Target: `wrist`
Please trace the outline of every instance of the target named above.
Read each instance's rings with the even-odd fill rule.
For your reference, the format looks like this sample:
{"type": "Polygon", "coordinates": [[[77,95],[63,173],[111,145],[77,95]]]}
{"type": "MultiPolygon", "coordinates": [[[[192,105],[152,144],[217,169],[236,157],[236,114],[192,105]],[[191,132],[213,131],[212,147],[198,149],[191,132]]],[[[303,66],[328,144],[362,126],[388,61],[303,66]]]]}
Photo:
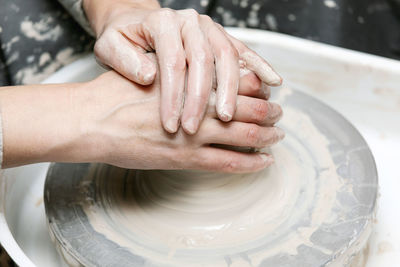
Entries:
{"type": "Polygon", "coordinates": [[[146,10],[157,9],[161,8],[157,0],[118,0],[114,1],[110,0],[83,0],[83,8],[90,23],[90,24],[96,35],[98,38],[104,30],[105,26],[110,20],[121,12],[125,12],[129,9],[138,10],[144,9],[146,10]]]}

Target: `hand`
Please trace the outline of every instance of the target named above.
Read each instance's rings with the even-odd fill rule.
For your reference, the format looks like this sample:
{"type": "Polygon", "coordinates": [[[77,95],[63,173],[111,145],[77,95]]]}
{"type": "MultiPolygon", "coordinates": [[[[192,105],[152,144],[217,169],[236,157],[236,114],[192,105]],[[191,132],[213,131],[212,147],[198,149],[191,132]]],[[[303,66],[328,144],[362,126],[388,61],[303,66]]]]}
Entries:
{"type": "Polygon", "coordinates": [[[178,130],[180,121],[184,130],[190,134],[195,134],[204,115],[211,90],[213,77],[215,74],[217,82],[217,93],[216,108],[218,116],[222,121],[230,121],[234,115],[239,83],[239,66],[245,67],[256,74],[264,83],[274,86],[281,84],[281,79],[265,61],[242,43],[232,37],[219,25],[213,22],[208,16],[200,15],[193,10],[182,10],[176,11],[159,7],[154,1],[149,1],[144,4],[136,4],[141,1],[130,1],[84,0],[84,6],[98,39],[95,46],[95,52],[99,61],[112,68],[129,79],[143,85],[147,85],[152,83],[156,74],[156,64],[148,56],[148,52],[156,50],[161,76],[161,102],[160,109],[162,125],[168,132],[173,133],[178,130]],[[185,77],[187,73],[187,87],[185,93],[185,77]]]}
{"type": "Polygon", "coordinates": [[[110,72],[89,83],[86,90],[90,97],[83,98],[84,102],[76,104],[81,107],[85,107],[85,115],[81,115],[83,130],[97,146],[102,148],[96,160],[125,168],[152,169],[198,169],[218,171],[241,172],[256,171],[269,165],[273,162],[271,156],[263,153],[247,154],[213,147],[209,144],[219,144],[260,148],[274,144],[283,138],[283,132],[278,128],[271,126],[283,115],[279,105],[251,97],[239,96],[237,102],[237,110],[231,122],[223,123],[217,117],[213,103],[213,93],[210,99],[211,104],[207,111],[202,125],[196,135],[189,135],[180,129],[174,135],[164,131],[160,123],[160,116],[158,112],[153,112],[160,104],[159,95],[160,93],[158,79],[150,87],[133,86],[131,82],[122,78],[114,72],[110,72]],[[105,88],[104,84],[110,85],[105,88]]]}
{"type": "MultiPolygon", "coordinates": [[[[137,85],[125,79],[115,72],[109,72],[88,83],[76,84],[46,85],[18,87],[0,91],[0,104],[2,108],[4,151],[4,167],[8,167],[43,161],[78,162],[102,162],[126,168],[153,169],[196,169],[235,172],[246,172],[258,170],[270,165],[273,161],[272,157],[264,153],[243,153],[214,147],[210,144],[219,144],[261,148],[275,143],[284,137],[282,131],[278,128],[272,126],[283,115],[279,105],[252,97],[238,96],[237,103],[237,110],[231,122],[223,123],[217,117],[211,95],[211,104],[207,111],[202,125],[196,135],[188,135],[181,129],[175,134],[166,133],[161,126],[159,112],[153,112],[160,104],[158,79],[150,86],[145,87],[137,85]]],[[[261,90],[253,86],[241,86],[243,94],[258,95],[269,90],[261,90]]]]}

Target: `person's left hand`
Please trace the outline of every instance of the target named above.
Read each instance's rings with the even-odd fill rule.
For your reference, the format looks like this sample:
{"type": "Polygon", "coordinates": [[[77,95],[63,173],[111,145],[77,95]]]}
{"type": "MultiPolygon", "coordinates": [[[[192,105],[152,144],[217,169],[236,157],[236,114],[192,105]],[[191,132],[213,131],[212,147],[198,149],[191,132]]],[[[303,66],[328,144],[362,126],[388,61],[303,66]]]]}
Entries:
{"type": "MultiPolygon", "coordinates": [[[[282,111],[279,105],[252,96],[263,95],[266,99],[269,90],[261,91],[256,87],[243,85],[239,91],[242,95],[237,97],[237,110],[231,122],[224,123],[219,120],[215,112],[215,92],[211,94],[209,107],[197,135],[188,135],[180,128],[176,134],[170,134],[164,131],[160,123],[160,114],[156,109],[160,104],[160,86],[158,77],[152,85],[144,87],[127,80],[113,70],[89,82],[69,84],[35,85],[4,88],[0,91],[0,100],[3,135],[3,167],[12,167],[30,163],[51,161],[66,162],[102,162],[126,168],[145,169],[196,169],[229,172],[250,172],[259,170],[273,164],[272,156],[260,151],[252,153],[246,153],[229,150],[231,146],[262,148],[280,141],[284,136],[283,131],[274,125],[281,117],[282,111]]],[[[251,80],[249,75],[246,80],[251,80]]]]}
{"type": "Polygon", "coordinates": [[[178,131],[180,120],[184,130],[190,134],[196,133],[205,113],[214,75],[216,79],[217,89],[216,110],[219,118],[223,121],[230,121],[234,115],[239,84],[239,68],[244,67],[255,73],[260,80],[269,85],[275,86],[281,84],[281,79],[273,70],[268,63],[242,43],[229,35],[220,25],[213,22],[208,16],[200,15],[193,10],[175,10],[160,8],[156,1],[148,1],[138,4],[133,1],[102,1],[84,0],[84,7],[97,37],[95,52],[99,61],[117,71],[125,77],[142,85],[147,85],[152,83],[156,74],[156,65],[158,61],[161,77],[161,98],[160,109],[161,121],[165,130],[171,133],[178,131]],[[155,51],[157,56],[157,62],[152,61],[148,55],[149,51],[155,51]],[[185,77],[187,73],[187,84],[185,87],[185,77]]]}

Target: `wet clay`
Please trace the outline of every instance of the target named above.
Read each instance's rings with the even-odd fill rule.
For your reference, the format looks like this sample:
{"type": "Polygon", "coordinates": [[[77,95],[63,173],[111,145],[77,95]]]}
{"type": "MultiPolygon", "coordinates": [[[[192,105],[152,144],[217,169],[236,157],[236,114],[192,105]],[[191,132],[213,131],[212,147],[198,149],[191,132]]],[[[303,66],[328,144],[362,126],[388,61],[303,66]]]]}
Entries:
{"type": "MultiPolygon", "coordinates": [[[[281,125],[288,131],[297,134],[288,136],[282,144],[272,147],[269,151],[275,158],[275,164],[269,168],[256,173],[246,174],[233,174],[211,173],[196,171],[164,171],[160,170],[142,171],[127,171],[115,168],[106,173],[99,171],[89,176],[98,179],[105,175],[115,177],[111,183],[98,189],[99,196],[105,199],[101,206],[90,206],[85,211],[93,227],[107,237],[136,254],[145,255],[156,260],[158,253],[167,254],[167,262],[177,265],[184,257],[176,252],[184,250],[211,250],[223,252],[257,247],[261,240],[267,236],[276,240],[273,247],[253,254],[251,259],[254,263],[280,250],[295,254],[298,246],[304,244],[313,245],[309,237],[324,221],[330,218],[337,191],[342,185],[341,179],[337,174],[328,149],[329,142],[313,125],[310,119],[296,110],[287,108],[281,125]],[[300,226],[302,218],[308,212],[312,213],[308,224],[300,226]],[[300,143],[298,139],[309,140],[308,144],[300,143]]],[[[329,248],[319,247],[320,251],[330,253],[329,248]]]]}
{"type": "MultiPolygon", "coordinates": [[[[361,210],[370,201],[351,180],[338,174],[336,159],[341,158],[340,149],[331,151],[338,143],[333,143],[317,128],[309,115],[295,107],[289,105],[284,108],[285,114],[279,126],[285,130],[286,138],[280,143],[266,150],[275,157],[275,164],[257,173],[237,174],[210,173],[197,171],[129,170],[98,164],[90,165],[88,171],[73,190],[78,193],[74,210],[81,210],[89,227],[119,249],[114,252],[107,251],[110,260],[116,252],[122,259],[127,259],[126,253],[146,266],[280,266],[297,266],[301,264],[309,266],[321,266],[329,262],[333,266],[348,266],[365,245],[371,230],[372,213],[361,210]]],[[[274,100],[283,104],[286,98],[291,96],[292,91],[282,89],[280,95],[274,100]]],[[[371,190],[376,190],[376,184],[371,184],[371,190]]],[[[367,184],[363,184],[362,190],[369,188],[367,184]]],[[[358,152],[366,147],[355,147],[358,152]]],[[[78,239],[67,237],[71,242],[78,239]]]]}

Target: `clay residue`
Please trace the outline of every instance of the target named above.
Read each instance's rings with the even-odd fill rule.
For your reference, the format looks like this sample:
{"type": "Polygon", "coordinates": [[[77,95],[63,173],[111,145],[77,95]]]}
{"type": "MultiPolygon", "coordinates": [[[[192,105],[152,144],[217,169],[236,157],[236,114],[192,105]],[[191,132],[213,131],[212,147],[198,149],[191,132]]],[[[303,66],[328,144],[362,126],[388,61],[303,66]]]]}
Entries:
{"type": "Polygon", "coordinates": [[[333,0],[324,0],[324,5],[329,8],[338,8],[337,3],[333,0]]]}
{"type": "Polygon", "coordinates": [[[44,199],[42,198],[44,197],[40,197],[35,203],[35,207],[38,207],[43,204],[44,199]]]}
{"type": "Polygon", "coordinates": [[[73,54],[73,49],[69,47],[58,52],[54,58],[51,58],[50,54],[46,52],[40,56],[39,64],[35,64],[21,69],[16,73],[15,78],[18,83],[27,84],[32,84],[39,83],[56,71],[56,70],[65,65],[72,62],[78,58],[78,56],[73,54]]]}
{"type": "MultiPolygon", "coordinates": [[[[246,174],[227,174],[192,171],[170,171],[154,170],[148,171],[128,170],[101,165],[94,165],[89,174],[81,183],[83,188],[88,185],[94,185],[96,199],[84,197],[80,204],[85,212],[91,226],[108,239],[134,254],[145,258],[150,265],[193,266],[201,263],[207,266],[258,266],[277,259],[282,255],[293,257],[301,254],[305,257],[309,254],[300,251],[305,248],[312,250],[312,260],[321,263],[339,261],[339,265],[348,265],[365,244],[372,229],[367,222],[363,234],[355,235],[351,241],[339,248],[321,243],[312,238],[317,231],[326,230],[332,225],[344,223],[337,197],[338,192],[353,194],[353,190],[336,171],[336,167],[329,149],[330,143],[314,124],[310,117],[302,111],[292,107],[285,107],[285,115],[280,125],[286,132],[286,138],[279,144],[266,150],[275,157],[275,164],[269,168],[256,173],[246,174]]],[[[282,88],[282,94],[277,97],[278,103],[284,103],[286,98],[292,94],[291,90],[282,88]]]]}
{"type": "Polygon", "coordinates": [[[62,29],[60,25],[54,25],[54,19],[50,16],[47,17],[40,20],[41,21],[34,22],[28,19],[21,22],[20,27],[21,32],[27,37],[33,39],[37,41],[44,41],[49,40],[56,41],[63,33],[62,29]]]}
{"type": "Polygon", "coordinates": [[[378,249],[377,253],[380,254],[381,254],[393,251],[393,246],[390,242],[386,241],[382,241],[378,243],[378,249]]]}

